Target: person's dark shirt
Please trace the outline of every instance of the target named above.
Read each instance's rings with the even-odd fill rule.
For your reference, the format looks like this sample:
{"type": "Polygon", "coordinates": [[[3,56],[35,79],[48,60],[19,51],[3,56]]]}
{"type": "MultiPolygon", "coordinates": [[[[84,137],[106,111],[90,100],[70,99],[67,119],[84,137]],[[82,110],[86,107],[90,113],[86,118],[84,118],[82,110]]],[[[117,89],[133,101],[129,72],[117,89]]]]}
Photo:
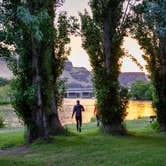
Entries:
{"type": "Polygon", "coordinates": [[[74,106],[73,111],[73,116],[75,112],[75,116],[77,117],[81,117],[82,115],[82,111],[84,111],[84,107],[82,105],[78,104],[74,106]]]}

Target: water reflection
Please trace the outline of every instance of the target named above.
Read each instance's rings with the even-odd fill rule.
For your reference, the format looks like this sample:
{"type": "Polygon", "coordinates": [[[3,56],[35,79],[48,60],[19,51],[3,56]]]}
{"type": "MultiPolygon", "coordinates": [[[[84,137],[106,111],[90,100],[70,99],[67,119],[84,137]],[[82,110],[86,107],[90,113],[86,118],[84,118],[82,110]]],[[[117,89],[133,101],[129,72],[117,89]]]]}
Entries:
{"type": "MultiPolygon", "coordinates": [[[[128,113],[125,119],[127,120],[131,120],[138,119],[144,117],[148,117],[152,115],[155,115],[154,108],[153,110],[151,101],[130,101],[129,104],[129,106],[127,110],[128,113]]],[[[73,123],[75,123],[75,119],[74,118],[72,119],[71,117],[72,113],[73,105],[75,105],[75,99],[64,99],[63,107],[62,108],[59,112],[60,117],[62,124],[73,123]]],[[[83,112],[83,123],[90,122],[91,118],[94,117],[94,112],[93,114],[95,100],[93,99],[80,99],[81,104],[84,106],[85,110],[85,112],[83,112]]]]}
{"type": "MultiPolygon", "coordinates": [[[[127,113],[126,119],[129,120],[137,119],[143,117],[148,117],[151,115],[155,115],[155,113],[152,107],[152,105],[150,101],[130,101],[129,104],[129,106],[127,110],[128,114],[127,113]]],[[[63,105],[61,109],[59,112],[60,119],[62,123],[62,124],[75,123],[75,118],[71,118],[73,107],[75,105],[76,99],[64,99],[63,105]]],[[[4,116],[7,127],[19,127],[23,125],[16,115],[11,105],[3,105],[5,106],[0,106],[0,114],[2,113],[3,117],[4,116]]],[[[94,118],[94,107],[95,99],[80,99],[80,103],[84,106],[85,110],[85,112],[83,112],[83,123],[91,122],[90,121],[93,116],[94,118]]]]}
{"type": "Polygon", "coordinates": [[[156,115],[156,114],[153,108],[152,107],[152,102],[150,101],[130,101],[129,104],[129,106],[127,110],[128,113],[126,117],[126,120],[131,120],[138,119],[142,117],[148,117],[152,115],[156,115]]]}

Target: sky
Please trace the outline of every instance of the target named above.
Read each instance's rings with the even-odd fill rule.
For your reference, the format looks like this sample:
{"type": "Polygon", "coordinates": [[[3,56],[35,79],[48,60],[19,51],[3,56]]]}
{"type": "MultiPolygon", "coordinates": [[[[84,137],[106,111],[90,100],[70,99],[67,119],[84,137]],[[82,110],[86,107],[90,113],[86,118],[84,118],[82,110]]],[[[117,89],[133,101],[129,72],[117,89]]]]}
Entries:
{"type": "MultiPolygon", "coordinates": [[[[78,67],[85,67],[89,70],[91,70],[91,66],[90,65],[88,56],[86,52],[81,46],[81,37],[76,37],[72,36],[70,45],[71,47],[71,52],[68,58],[73,64],[73,66],[78,67]]],[[[62,11],[67,11],[68,15],[70,15],[75,16],[79,18],[78,14],[79,12],[83,12],[85,8],[89,11],[90,11],[90,7],[88,5],[88,0],[65,0],[65,2],[62,7],[61,7],[57,10],[62,11]]],[[[125,37],[124,39],[124,43],[123,47],[139,61],[142,66],[145,66],[146,63],[145,62],[141,56],[144,53],[142,52],[144,51],[140,50],[140,46],[138,45],[137,41],[128,37],[125,37]]],[[[137,66],[137,65],[133,63],[131,59],[127,58],[124,58],[123,61],[121,69],[122,72],[142,72],[137,66]]],[[[145,69],[144,70],[146,73],[145,69]]]]}

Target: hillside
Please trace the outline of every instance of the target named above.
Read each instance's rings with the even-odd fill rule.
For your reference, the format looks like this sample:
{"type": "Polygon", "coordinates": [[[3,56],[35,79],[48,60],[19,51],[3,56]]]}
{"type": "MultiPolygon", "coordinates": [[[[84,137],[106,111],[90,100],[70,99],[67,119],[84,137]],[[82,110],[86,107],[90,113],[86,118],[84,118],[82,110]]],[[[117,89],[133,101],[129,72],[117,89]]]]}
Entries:
{"type": "Polygon", "coordinates": [[[73,67],[72,63],[70,61],[66,61],[65,63],[64,70],[60,78],[62,79],[66,79],[67,80],[66,84],[68,88],[87,88],[92,87],[92,81],[91,83],[92,76],[91,72],[89,72],[86,68],[82,67],[73,67]]]}
{"type": "Polygon", "coordinates": [[[148,80],[148,76],[144,74],[146,73],[143,72],[124,72],[119,75],[119,80],[120,84],[127,87],[131,87],[131,86],[134,82],[138,80],[143,80],[141,81],[147,82],[148,80]]]}
{"type": "MultiPolygon", "coordinates": [[[[85,68],[83,67],[74,67],[71,62],[67,60],[65,63],[64,70],[61,76],[60,77],[61,79],[65,79],[67,88],[91,88],[92,86],[92,80],[91,82],[92,77],[92,73],[85,68]]],[[[130,87],[132,83],[139,79],[146,81],[148,80],[146,75],[142,72],[123,72],[125,73],[121,73],[119,77],[120,84],[124,86],[130,87]]],[[[11,79],[12,78],[12,74],[10,70],[8,68],[3,58],[0,58],[0,77],[11,79]]]]}
{"type": "MultiPolygon", "coordinates": [[[[73,67],[72,63],[70,61],[66,61],[65,64],[64,71],[61,77],[63,79],[67,79],[67,87],[70,88],[83,88],[92,87],[92,73],[85,68],[81,67],[73,67]]],[[[119,75],[119,80],[121,85],[129,87],[131,87],[132,83],[139,79],[145,81],[145,82],[149,80],[148,79],[144,72],[124,72],[119,75]]]]}

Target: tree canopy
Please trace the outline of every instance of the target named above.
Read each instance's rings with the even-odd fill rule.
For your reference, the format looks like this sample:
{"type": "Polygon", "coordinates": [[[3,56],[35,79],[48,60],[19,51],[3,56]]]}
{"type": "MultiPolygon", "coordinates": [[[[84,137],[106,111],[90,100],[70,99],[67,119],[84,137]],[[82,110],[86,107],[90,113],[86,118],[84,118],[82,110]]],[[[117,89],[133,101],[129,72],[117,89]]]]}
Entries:
{"type": "Polygon", "coordinates": [[[14,75],[14,79],[12,85],[13,92],[12,99],[12,103],[18,116],[22,119],[27,127],[27,141],[30,142],[39,138],[48,139],[50,135],[54,135],[63,132],[64,130],[60,122],[58,115],[58,107],[62,97],[60,87],[64,88],[58,78],[61,73],[62,73],[64,61],[69,53],[70,49],[66,46],[70,41],[69,35],[73,33],[75,29],[78,26],[74,17],[68,18],[65,12],[60,14],[57,20],[55,20],[57,6],[61,5],[62,1],[51,0],[41,1],[36,1],[30,0],[26,1],[16,0],[2,0],[0,9],[2,16],[1,23],[2,27],[1,32],[1,41],[7,45],[13,45],[15,49],[11,50],[6,47],[3,47],[1,54],[6,57],[14,75]]]}
{"type": "Polygon", "coordinates": [[[165,0],[161,0],[155,1],[149,0],[147,1],[142,1],[142,3],[138,5],[134,8],[133,27],[130,31],[134,34],[133,35],[138,41],[145,54],[143,56],[147,63],[147,68],[148,70],[151,74],[151,79],[153,84],[155,88],[155,97],[153,101],[156,108],[157,108],[157,112],[158,120],[160,125],[160,129],[165,131],[166,129],[166,95],[166,71],[166,19],[165,21],[166,13],[166,2],[165,0]]]}
{"type": "Polygon", "coordinates": [[[125,111],[127,104],[128,99],[127,90],[120,87],[118,79],[121,63],[120,59],[122,58],[124,54],[123,49],[120,48],[123,42],[123,38],[127,32],[128,22],[128,12],[129,4],[125,5],[125,0],[118,0],[114,1],[108,0],[103,0],[99,1],[95,0],[90,0],[89,3],[92,13],[91,17],[86,10],[84,14],[80,14],[82,25],[81,24],[82,39],[82,43],[83,47],[87,52],[90,58],[92,69],[94,73],[93,81],[96,92],[97,102],[99,110],[101,115],[103,126],[104,131],[114,133],[124,133],[125,131],[123,124],[123,120],[126,114],[125,111]],[[124,11],[124,5],[127,8],[124,11]]]}
{"type": "Polygon", "coordinates": [[[133,83],[131,87],[130,94],[132,99],[141,100],[152,100],[153,91],[153,87],[151,83],[149,82],[145,82],[141,80],[137,80],[137,81],[133,83]]]}

